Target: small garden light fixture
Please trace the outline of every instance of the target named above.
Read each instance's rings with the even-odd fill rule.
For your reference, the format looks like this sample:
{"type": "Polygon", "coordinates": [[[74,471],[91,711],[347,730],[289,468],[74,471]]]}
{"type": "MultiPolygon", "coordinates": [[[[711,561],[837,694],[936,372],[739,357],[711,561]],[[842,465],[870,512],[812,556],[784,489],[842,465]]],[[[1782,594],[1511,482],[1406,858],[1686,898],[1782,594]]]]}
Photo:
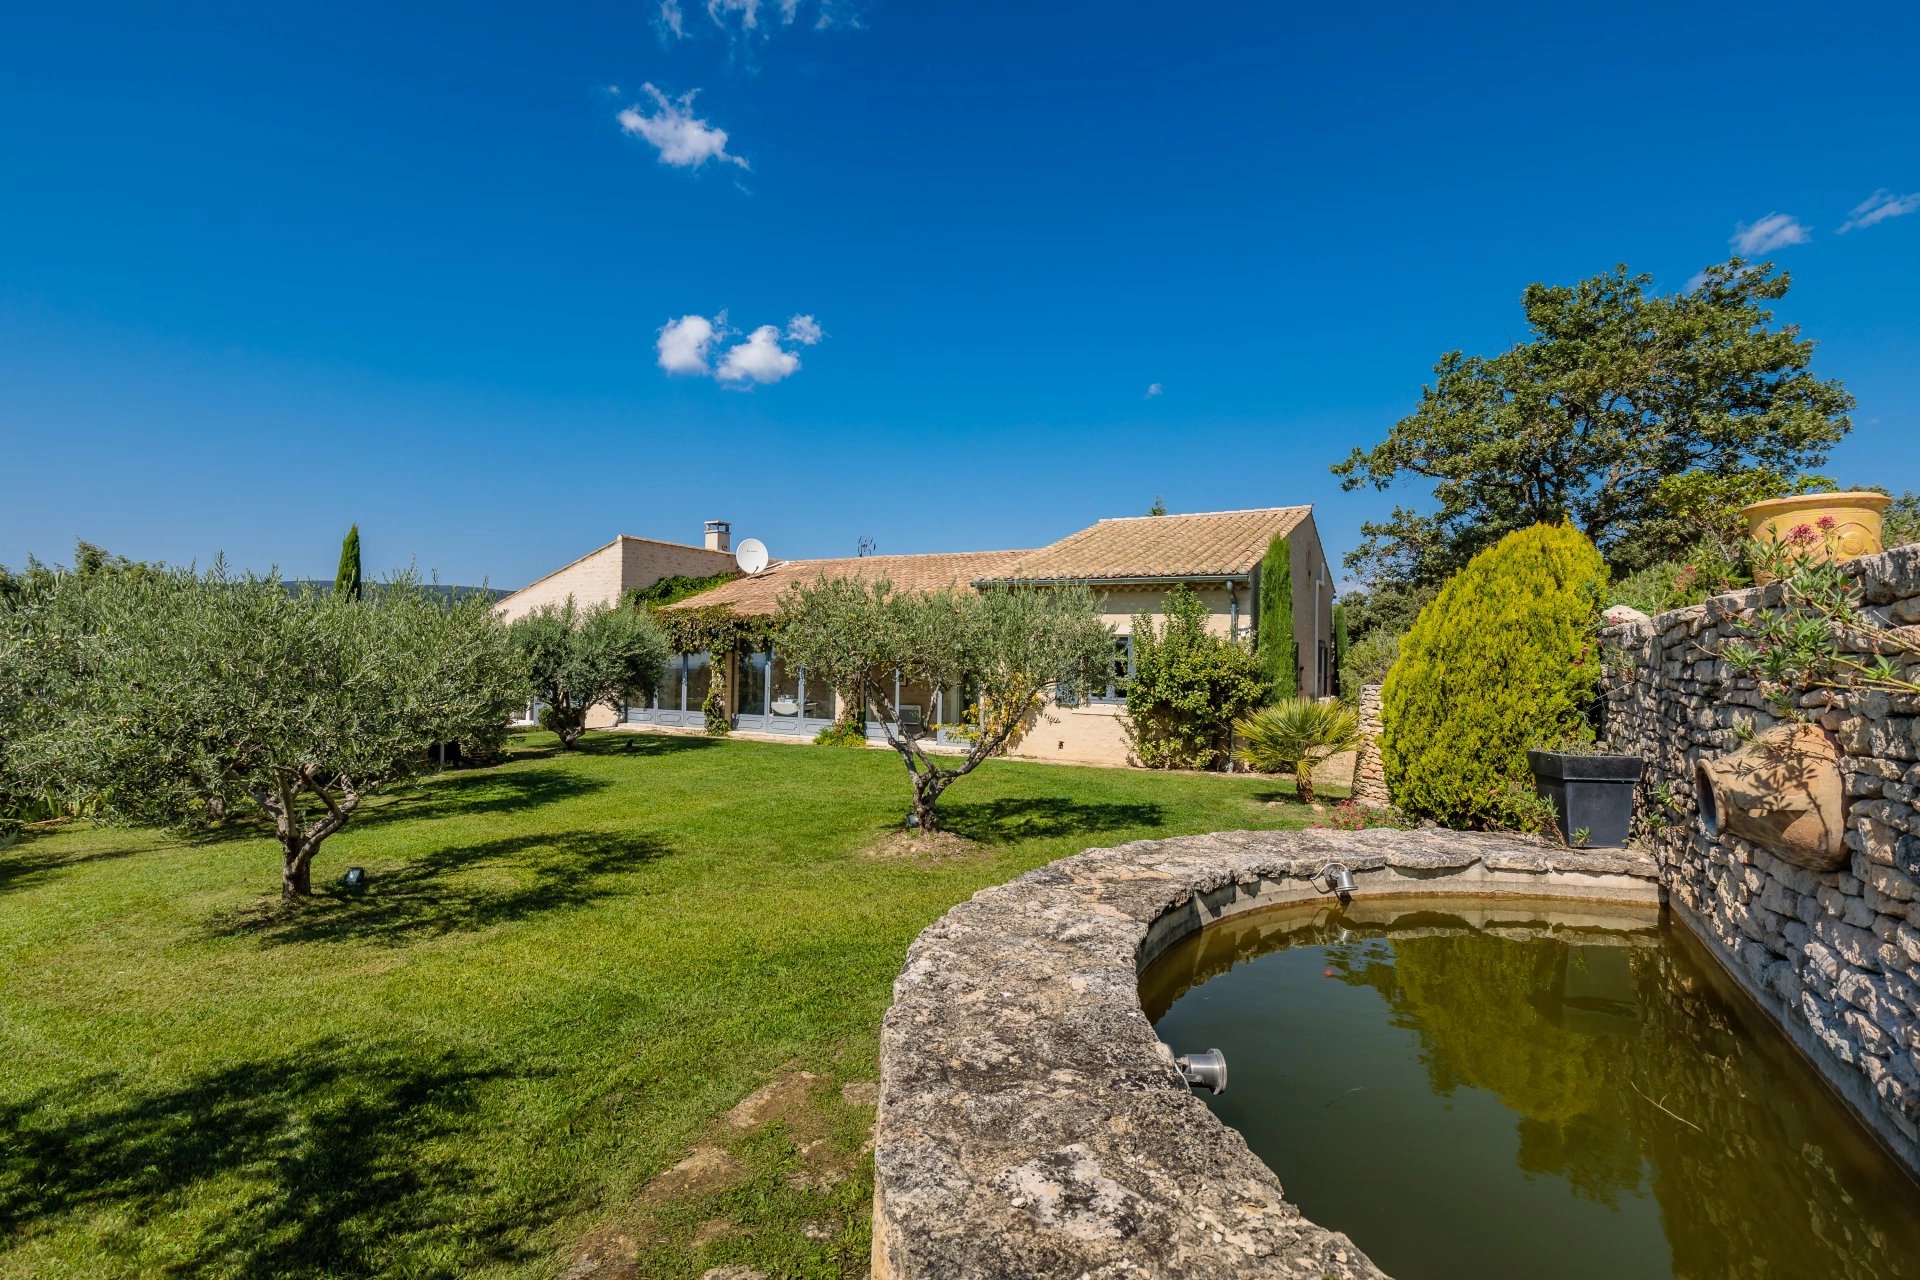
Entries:
{"type": "Polygon", "coordinates": [[[1357,885],[1351,870],[1343,863],[1333,862],[1324,867],[1321,874],[1327,882],[1328,890],[1342,896],[1347,896],[1355,892],[1357,885]]]}
{"type": "Polygon", "coordinates": [[[345,887],[351,889],[358,889],[363,887],[365,883],[365,870],[361,867],[356,866],[348,868],[344,876],[342,882],[345,887]]]}
{"type": "Polygon", "coordinates": [[[1227,1064],[1223,1054],[1217,1048],[1203,1052],[1177,1056],[1175,1060],[1176,1067],[1190,1086],[1207,1088],[1215,1095],[1224,1093],[1227,1083],[1227,1064]]]}

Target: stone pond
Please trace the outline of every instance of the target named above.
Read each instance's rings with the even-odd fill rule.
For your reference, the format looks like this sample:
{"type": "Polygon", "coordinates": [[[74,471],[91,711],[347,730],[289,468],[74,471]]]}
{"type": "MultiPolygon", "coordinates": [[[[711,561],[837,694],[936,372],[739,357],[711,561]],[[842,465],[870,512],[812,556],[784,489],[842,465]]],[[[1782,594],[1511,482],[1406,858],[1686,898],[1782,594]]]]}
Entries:
{"type": "MultiPolygon", "coordinates": [[[[1662,894],[1653,860],[1633,853],[1573,851],[1510,837],[1430,831],[1307,831],[1197,836],[1088,851],[975,895],[922,934],[908,954],[883,1031],[876,1167],[874,1274],[895,1279],[1038,1276],[1376,1277],[1385,1274],[1363,1247],[1329,1224],[1350,1225],[1401,1262],[1402,1279],[1459,1272],[1407,1266],[1405,1245],[1365,1212],[1365,1162],[1352,1160],[1361,1185],[1326,1186],[1300,1172],[1316,1153],[1287,1151],[1287,1142],[1324,1142],[1337,1128],[1269,1132],[1240,1114],[1267,1161],[1184,1082],[1142,1001],[1170,1022],[1182,1052],[1214,1046],[1187,1042],[1182,998],[1287,961],[1290,950],[1330,972],[1356,965],[1401,994],[1413,976],[1398,948],[1421,938],[1449,946],[1560,941],[1571,931],[1668,958],[1628,965],[1641,1004],[1661,1004],[1660,1026],[1694,1034],[1675,1053],[1701,1054],[1705,1027],[1723,1029],[1739,992],[1696,981],[1700,965],[1687,960],[1692,1004],[1676,996],[1674,953],[1659,948],[1662,894]],[[1351,870],[1355,888],[1345,915],[1322,875],[1331,861],[1351,870]],[[1305,1213],[1269,1164],[1287,1168],[1324,1223],[1305,1213]]],[[[1664,1076],[1627,1081],[1672,1095],[1633,1113],[1641,1118],[1685,1117],[1656,1136],[1676,1154],[1584,1182],[1606,1194],[1640,1191],[1651,1167],[1668,1183],[1683,1170],[1712,1194],[1674,1201],[1705,1223],[1685,1247],[1709,1256],[1753,1247],[1769,1206],[1724,1212],[1724,1198],[1757,1186],[1733,1173],[1701,1182],[1701,1163],[1739,1154],[1738,1137],[1702,1144],[1680,1125],[1755,1124],[1695,1072],[1686,1091],[1664,1076]]],[[[1861,1130],[1834,1146],[1834,1177],[1786,1178],[1784,1195],[1802,1198],[1806,1185],[1856,1188],[1859,1167],[1894,1171],[1861,1130]]],[[[1454,1043],[1495,1028],[1439,1014],[1430,1026],[1399,1010],[1403,1035],[1449,1037],[1460,1061],[1498,1061],[1494,1040],[1454,1043]]],[[[1910,1251],[1897,1228],[1878,1230],[1872,1216],[1828,1225],[1843,1244],[1853,1229],[1878,1243],[1852,1251],[1867,1262],[1823,1274],[1896,1276],[1870,1260],[1910,1251]]],[[[1281,1088],[1253,1049],[1223,1044],[1235,1072],[1234,1106],[1281,1088]]],[[[1523,1085],[1455,1070],[1452,1082],[1514,1103],[1512,1124],[1527,1120],[1523,1085]]],[[[1332,1110],[1340,1093],[1323,1070],[1311,1106],[1332,1110]]],[[[1668,1275],[1750,1274],[1682,1266],[1678,1246],[1668,1275]]],[[[1606,1098],[1579,1104],[1600,1113],[1620,1102],[1617,1075],[1606,1098]]],[[[1374,1161],[1396,1158],[1377,1129],[1368,1141],[1374,1161]]],[[[1520,1274],[1475,1257],[1475,1275],[1520,1274]]],[[[1523,998],[1488,989],[1488,1002],[1523,998]]],[[[1605,1233],[1573,1212],[1579,1230],[1605,1233]]]]}

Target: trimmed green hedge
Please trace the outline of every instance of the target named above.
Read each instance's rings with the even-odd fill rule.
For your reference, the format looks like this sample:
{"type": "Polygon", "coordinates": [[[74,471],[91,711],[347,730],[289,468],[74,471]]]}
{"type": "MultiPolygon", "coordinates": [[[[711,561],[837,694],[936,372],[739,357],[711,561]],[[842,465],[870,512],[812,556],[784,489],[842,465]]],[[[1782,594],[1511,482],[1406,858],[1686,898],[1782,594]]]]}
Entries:
{"type": "Polygon", "coordinates": [[[1383,689],[1381,749],[1389,790],[1404,812],[1455,827],[1528,826],[1532,795],[1526,750],[1579,732],[1596,690],[1598,667],[1595,640],[1608,569],[1594,545],[1571,526],[1539,525],[1510,534],[1459,571],[1423,610],[1403,640],[1383,689]]]}

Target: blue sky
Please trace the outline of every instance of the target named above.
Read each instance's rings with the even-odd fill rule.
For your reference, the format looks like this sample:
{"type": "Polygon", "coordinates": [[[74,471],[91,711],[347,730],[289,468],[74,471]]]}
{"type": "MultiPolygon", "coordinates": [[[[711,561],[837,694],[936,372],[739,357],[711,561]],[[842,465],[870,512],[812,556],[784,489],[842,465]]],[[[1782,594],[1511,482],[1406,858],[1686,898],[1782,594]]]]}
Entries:
{"type": "Polygon", "coordinates": [[[849,554],[864,536],[888,552],[1042,544],[1102,515],[1241,507],[1313,501],[1334,556],[1399,495],[1342,494],[1326,467],[1406,413],[1443,350],[1492,351],[1522,336],[1517,297],[1529,280],[1572,281],[1622,261],[1677,289],[1747,227],[1796,278],[1782,315],[1822,341],[1814,365],[1858,396],[1857,430],[1830,467],[1843,481],[1920,486],[1920,198],[1920,103],[1912,89],[1920,9],[1898,5],[1357,6],[845,3],[633,0],[614,6],[0,5],[0,563],[66,555],[81,535],[132,556],[330,574],[346,524],[361,523],[369,570],[415,561],[444,579],[516,586],[621,532],[696,540],[704,518],[726,517],[783,556],[849,554]],[[1839,229],[1879,191],[1869,224],[1839,229]]]}

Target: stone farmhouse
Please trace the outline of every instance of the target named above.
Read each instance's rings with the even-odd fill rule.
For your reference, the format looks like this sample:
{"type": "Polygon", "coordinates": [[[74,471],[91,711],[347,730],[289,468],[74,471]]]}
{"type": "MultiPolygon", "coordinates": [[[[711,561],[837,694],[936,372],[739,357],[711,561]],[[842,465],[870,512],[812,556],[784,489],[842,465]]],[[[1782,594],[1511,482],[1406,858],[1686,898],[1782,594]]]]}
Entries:
{"type": "MultiPolygon", "coordinates": [[[[978,591],[1015,583],[1043,586],[1082,581],[1092,587],[1116,636],[1115,683],[1055,702],[1011,750],[1018,757],[1091,764],[1127,764],[1123,692],[1135,615],[1161,620],[1168,591],[1185,584],[1204,603],[1212,630],[1233,637],[1252,637],[1260,608],[1260,565],[1274,537],[1286,538],[1291,562],[1293,625],[1301,693],[1321,697],[1333,692],[1332,613],[1335,584],[1309,505],[1248,510],[1103,519],[1042,548],[775,561],[754,575],[741,574],[669,608],[723,608],[746,618],[773,616],[784,591],[823,577],[889,581],[896,589],[978,591]]],[[[741,734],[807,741],[836,718],[835,694],[783,663],[777,645],[760,641],[728,653],[678,654],[653,697],[619,711],[597,707],[589,725],[672,731],[701,727],[715,664],[721,664],[730,720],[741,734]]],[[[506,621],[571,597],[579,604],[611,603],[671,576],[704,577],[735,570],[729,523],[709,520],[701,546],[622,536],[502,599],[495,608],[506,621]]],[[[914,687],[909,681],[895,700],[904,717],[943,735],[941,726],[960,718],[966,691],[914,687]]]]}

